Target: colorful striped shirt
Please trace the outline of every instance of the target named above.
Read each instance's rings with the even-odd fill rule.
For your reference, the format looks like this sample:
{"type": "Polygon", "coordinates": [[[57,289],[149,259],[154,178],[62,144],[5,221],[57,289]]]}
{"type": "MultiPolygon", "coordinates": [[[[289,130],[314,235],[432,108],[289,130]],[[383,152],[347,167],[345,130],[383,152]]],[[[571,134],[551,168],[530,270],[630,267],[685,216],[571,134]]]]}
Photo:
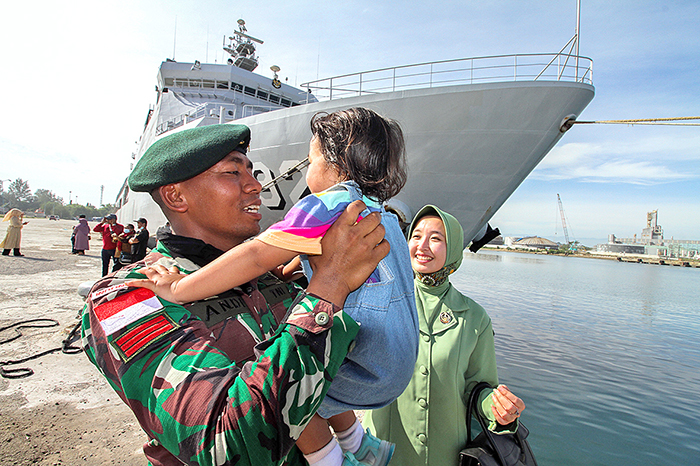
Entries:
{"type": "MultiPolygon", "coordinates": [[[[295,204],[280,222],[274,224],[256,238],[265,243],[302,254],[321,255],[321,240],[329,228],[339,217],[351,202],[361,199],[367,207],[358,217],[358,221],[373,212],[381,212],[382,208],[376,201],[362,195],[358,185],[352,181],[344,181],[322,192],[308,195],[295,204]]],[[[378,281],[376,269],[366,282],[371,283],[378,281]]]]}

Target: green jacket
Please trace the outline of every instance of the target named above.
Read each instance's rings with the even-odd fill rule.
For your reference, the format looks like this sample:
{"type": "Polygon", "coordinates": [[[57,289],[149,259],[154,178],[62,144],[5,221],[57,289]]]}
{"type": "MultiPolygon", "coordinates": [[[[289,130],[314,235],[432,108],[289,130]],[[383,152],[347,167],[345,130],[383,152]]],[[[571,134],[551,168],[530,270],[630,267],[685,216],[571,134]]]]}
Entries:
{"type": "MultiPolygon", "coordinates": [[[[420,329],[419,353],[412,380],[402,395],[393,403],[386,407],[366,413],[363,424],[374,432],[376,436],[397,444],[391,465],[404,466],[428,465],[433,466],[456,466],[459,452],[466,443],[466,401],[471,390],[478,382],[485,381],[496,387],[498,383],[493,332],[490,319],[482,307],[468,297],[464,297],[463,309],[449,311],[444,315],[436,314],[429,323],[419,313],[420,329]]],[[[482,402],[482,410],[492,419],[490,395],[482,402]]]]}
{"type": "MultiPolygon", "coordinates": [[[[306,465],[294,442],[316,411],[359,328],[357,324],[333,304],[302,293],[294,299],[298,291],[268,276],[216,297],[182,306],[161,299],[146,289],[125,287],[125,278],[144,278],[138,271],[143,262],[102,279],[93,288],[83,311],[83,344],[87,355],[134,414],[150,440],[143,449],[152,465],[306,465]],[[291,305],[290,314],[284,319],[285,313],[291,305]]],[[[146,262],[178,267],[190,273],[199,267],[186,256],[174,257],[161,241],[156,250],[146,257],[146,262]]]]}

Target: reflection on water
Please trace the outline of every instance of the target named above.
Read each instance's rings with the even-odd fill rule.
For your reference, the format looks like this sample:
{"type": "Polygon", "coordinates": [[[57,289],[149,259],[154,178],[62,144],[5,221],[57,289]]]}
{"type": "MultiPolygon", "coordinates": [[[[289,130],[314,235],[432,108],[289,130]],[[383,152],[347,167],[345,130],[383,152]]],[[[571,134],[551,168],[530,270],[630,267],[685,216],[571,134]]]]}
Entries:
{"type": "Polygon", "coordinates": [[[457,288],[484,306],[493,320],[501,381],[524,399],[528,408],[523,417],[531,432],[531,441],[540,466],[699,464],[700,405],[697,395],[700,384],[700,302],[696,290],[700,289],[700,269],[620,263],[615,261],[488,251],[473,254],[467,251],[463,265],[451,279],[457,288]]]}

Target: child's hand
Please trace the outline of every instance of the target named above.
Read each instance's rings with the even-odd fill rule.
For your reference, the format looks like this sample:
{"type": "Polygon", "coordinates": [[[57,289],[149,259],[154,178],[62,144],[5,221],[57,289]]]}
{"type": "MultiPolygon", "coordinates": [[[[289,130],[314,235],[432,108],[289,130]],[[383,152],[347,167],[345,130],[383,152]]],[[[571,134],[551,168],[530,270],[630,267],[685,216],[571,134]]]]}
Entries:
{"type": "Polygon", "coordinates": [[[137,271],[147,276],[147,279],[137,279],[126,282],[127,286],[140,287],[146,288],[152,291],[162,298],[169,301],[179,304],[183,304],[183,301],[179,300],[177,294],[177,283],[187,275],[181,273],[175,265],[168,269],[158,264],[140,269],[137,271]]]}
{"type": "Polygon", "coordinates": [[[281,265],[276,268],[270,271],[281,280],[285,282],[289,282],[297,279],[303,277],[303,272],[299,256],[296,256],[293,260],[286,264],[281,265]]]}

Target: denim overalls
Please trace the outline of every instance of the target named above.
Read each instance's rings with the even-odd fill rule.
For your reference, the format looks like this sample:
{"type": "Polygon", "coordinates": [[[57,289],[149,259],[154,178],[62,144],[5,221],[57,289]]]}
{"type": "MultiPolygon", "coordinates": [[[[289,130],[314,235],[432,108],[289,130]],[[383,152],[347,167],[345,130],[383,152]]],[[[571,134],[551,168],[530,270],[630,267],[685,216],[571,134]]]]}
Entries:
{"type": "MultiPolygon", "coordinates": [[[[347,297],[343,310],[361,325],[354,347],[347,355],[318,411],[319,415],[325,418],[350,410],[363,410],[380,408],[392,402],[402,393],[412,377],[417,356],[419,331],[414,292],[413,273],[407,243],[395,215],[382,211],[382,224],[385,228],[385,239],[390,243],[391,251],[379,264],[376,270],[379,276],[379,282],[365,283],[347,297]]],[[[349,191],[350,197],[348,203],[363,198],[355,182],[345,183],[356,188],[349,191]]],[[[310,278],[312,273],[307,257],[302,254],[302,264],[306,275],[310,278]]],[[[369,210],[365,210],[361,216],[369,215],[369,210]]]]}

